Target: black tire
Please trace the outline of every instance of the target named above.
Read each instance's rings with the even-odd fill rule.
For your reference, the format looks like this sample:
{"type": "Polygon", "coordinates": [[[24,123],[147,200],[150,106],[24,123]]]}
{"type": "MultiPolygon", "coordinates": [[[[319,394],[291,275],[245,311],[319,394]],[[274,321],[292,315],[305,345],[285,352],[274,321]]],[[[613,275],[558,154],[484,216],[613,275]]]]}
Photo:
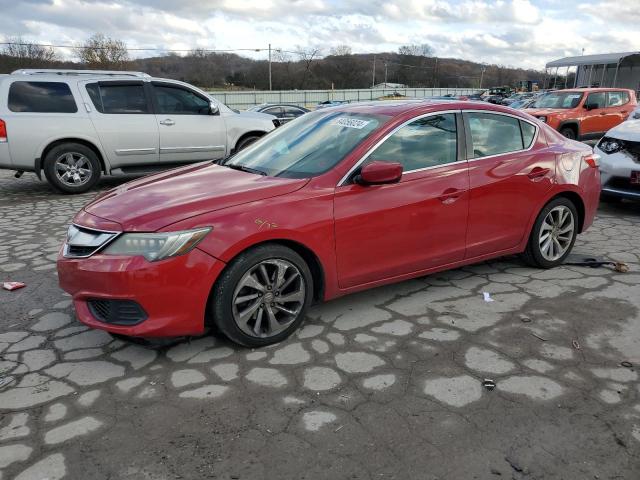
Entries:
{"type": "Polygon", "coordinates": [[[567,138],[572,140],[576,140],[576,133],[574,129],[569,127],[565,127],[560,130],[561,135],[562,135],[567,138]]]}
{"type": "Polygon", "coordinates": [[[237,152],[245,148],[256,141],[262,137],[259,135],[249,135],[243,138],[237,143],[235,151],[237,152]]]}
{"type": "Polygon", "coordinates": [[[558,197],[547,204],[540,212],[535,222],[528,241],[523,257],[528,264],[535,267],[546,269],[555,267],[563,263],[566,257],[570,254],[576,239],[579,226],[579,219],[576,207],[570,199],[563,197],[558,197]],[[548,213],[558,207],[566,207],[571,213],[574,225],[572,234],[566,250],[559,258],[550,260],[544,256],[540,245],[540,233],[548,213]]]}
{"type": "Polygon", "coordinates": [[[74,143],[63,143],[55,147],[49,151],[44,159],[43,166],[45,176],[48,182],[55,188],[61,192],[71,194],[76,194],[83,193],[91,189],[98,181],[101,175],[101,168],[99,159],[92,149],[82,144],[74,143]],[[62,180],[56,174],[56,162],[66,155],[70,155],[74,158],[80,159],[84,158],[82,165],[86,167],[82,170],[89,170],[88,176],[76,185],[62,180]]]}
{"type": "Polygon", "coordinates": [[[298,329],[304,318],[313,296],[313,278],[310,270],[303,258],[294,251],[284,246],[277,244],[264,244],[245,251],[232,260],[222,273],[214,287],[210,306],[215,324],[223,334],[236,343],[251,348],[264,346],[277,343],[285,339],[298,329]],[[238,325],[234,319],[233,305],[235,292],[244,276],[253,268],[265,261],[283,260],[295,266],[305,283],[300,283],[300,290],[306,294],[296,318],[283,330],[273,336],[255,336],[247,334],[238,325]]]}

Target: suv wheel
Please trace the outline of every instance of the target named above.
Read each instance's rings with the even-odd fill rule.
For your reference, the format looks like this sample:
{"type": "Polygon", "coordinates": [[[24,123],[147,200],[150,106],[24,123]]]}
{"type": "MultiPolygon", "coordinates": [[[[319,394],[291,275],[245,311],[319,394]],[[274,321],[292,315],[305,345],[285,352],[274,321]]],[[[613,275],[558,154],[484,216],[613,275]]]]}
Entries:
{"type": "Polygon", "coordinates": [[[265,244],[242,253],[231,262],[215,285],[211,305],[216,326],[232,341],[248,347],[258,347],[272,344],[282,341],[297,329],[302,322],[313,295],[313,278],[305,261],[294,251],[281,245],[273,244],[265,244]]]}
{"type": "Polygon", "coordinates": [[[560,265],[572,249],[578,232],[578,218],[577,211],[572,201],[563,197],[550,201],[542,210],[535,221],[524,255],[525,261],[533,266],[547,269],[560,265]]]}
{"type": "Polygon", "coordinates": [[[261,137],[258,135],[251,135],[247,136],[242,139],[237,143],[235,151],[239,151],[245,148],[259,139],[261,137]]]}
{"type": "Polygon", "coordinates": [[[51,185],[63,193],[70,193],[74,194],[86,192],[94,186],[101,176],[100,163],[95,153],[91,149],[84,145],[75,143],[66,143],[57,146],[48,152],[45,158],[43,167],[46,178],[51,185]]]}
{"type": "Polygon", "coordinates": [[[576,134],[573,128],[567,127],[560,129],[560,134],[569,139],[574,140],[576,139],[576,134]]]}

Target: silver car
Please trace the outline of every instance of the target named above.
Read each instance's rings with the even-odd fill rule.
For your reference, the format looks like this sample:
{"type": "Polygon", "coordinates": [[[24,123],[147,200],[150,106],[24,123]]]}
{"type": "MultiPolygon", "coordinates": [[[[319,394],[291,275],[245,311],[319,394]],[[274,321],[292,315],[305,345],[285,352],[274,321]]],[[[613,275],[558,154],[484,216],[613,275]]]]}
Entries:
{"type": "Polygon", "coordinates": [[[62,192],[79,193],[89,190],[103,174],[119,174],[124,173],[145,174],[194,162],[221,159],[253,142],[279,125],[274,116],[260,113],[239,113],[210,97],[203,91],[184,82],[150,77],[144,73],[74,70],[21,70],[0,77],[0,168],[16,170],[19,177],[24,171],[34,171],[40,178],[42,171],[49,183],[62,192]]]}
{"type": "Polygon", "coordinates": [[[640,199],[640,120],[627,120],[607,132],[605,136],[599,141],[594,150],[601,157],[600,164],[602,187],[602,196],[603,200],[624,198],[633,199],[640,199]]]}

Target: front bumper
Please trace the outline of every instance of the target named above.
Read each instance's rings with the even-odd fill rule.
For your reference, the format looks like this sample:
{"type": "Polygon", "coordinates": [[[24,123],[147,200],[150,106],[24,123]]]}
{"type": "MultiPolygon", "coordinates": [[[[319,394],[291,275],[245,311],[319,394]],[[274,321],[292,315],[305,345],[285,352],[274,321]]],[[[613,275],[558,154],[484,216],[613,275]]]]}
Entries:
{"type": "Polygon", "coordinates": [[[640,199],[640,185],[631,185],[630,180],[632,171],[640,171],[640,160],[634,160],[634,157],[629,153],[624,151],[608,154],[596,147],[595,146],[594,152],[600,155],[600,168],[602,188],[602,194],[621,198],[640,199]]]}
{"type": "Polygon", "coordinates": [[[118,334],[143,337],[168,337],[203,334],[205,327],[205,319],[208,300],[213,284],[225,266],[223,262],[196,248],[185,255],[156,262],[150,262],[140,256],[131,257],[96,254],[88,258],[65,258],[60,251],[57,263],[60,286],[72,296],[78,319],[88,326],[118,334]],[[138,303],[146,314],[146,319],[134,325],[120,325],[101,321],[89,307],[88,300],[128,300],[138,303]]]}

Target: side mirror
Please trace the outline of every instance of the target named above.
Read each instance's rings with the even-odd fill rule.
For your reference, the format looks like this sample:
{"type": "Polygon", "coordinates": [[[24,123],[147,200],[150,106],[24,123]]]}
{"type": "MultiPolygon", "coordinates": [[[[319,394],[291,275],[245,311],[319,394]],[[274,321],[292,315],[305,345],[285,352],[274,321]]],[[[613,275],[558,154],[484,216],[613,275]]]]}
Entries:
{"type": "Polygon", "coordinates": [[[220,112],[218,106],[213,102],[212,101],[209,105],[209,114],[212,115],[219,115],[220,112]]]}
{"type": "Polygon", "coordinates": [[[402,176],[403,171],[403,167],[399,162],[374,161],[363,166],[360,173],[355,179],[356,183],[363,185],[373,185],[390,184],[399,182],[402,176]]]}
{"type": "Polygon", "coordinates": [[[594,103],[585,103],[584,108],[588,111],[598,108],[598,105],[594,103]]]}

